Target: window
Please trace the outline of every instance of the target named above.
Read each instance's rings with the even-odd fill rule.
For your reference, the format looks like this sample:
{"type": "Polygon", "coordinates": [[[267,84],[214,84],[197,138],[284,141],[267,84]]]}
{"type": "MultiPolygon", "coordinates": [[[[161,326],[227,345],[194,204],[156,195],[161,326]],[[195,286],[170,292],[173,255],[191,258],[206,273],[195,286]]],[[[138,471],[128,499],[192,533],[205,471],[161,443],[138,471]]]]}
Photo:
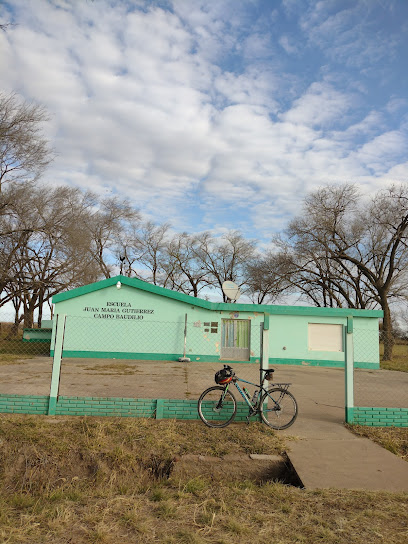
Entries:
{"type": "Polygon", "coordinates": [[[204,331],[205,332],[209,332],[213,333],[218,334],[218,322],[204,322],[204,327],[206,327],[204,331]]]}
{"type": "Polygon", "coordinates": [[[332,324],[310,323],[308,325],[308,349],[312,351],[319,351],[340,352],[344,351],[343,346],[343,326],[339,324],[332,324]]]}

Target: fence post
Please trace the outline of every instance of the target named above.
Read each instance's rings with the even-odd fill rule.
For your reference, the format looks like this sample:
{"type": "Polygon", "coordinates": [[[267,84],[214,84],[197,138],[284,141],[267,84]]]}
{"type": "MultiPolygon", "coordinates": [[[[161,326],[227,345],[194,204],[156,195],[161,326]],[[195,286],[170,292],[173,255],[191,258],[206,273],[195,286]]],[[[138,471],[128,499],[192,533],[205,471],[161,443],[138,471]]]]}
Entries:
{"type": "Polygon", "coordinates": [[[163,419],[164,409],[164,399],[157,399],[156,402],[156,419],[163,419]]]}
{"type": "MultiPolygon", "coordinates": [[[[260,384],[264,376],[263,369],[269,369],[269,314],[264,313],[264,321],[260,325],[260,384]]],[[[259,415],[259,420],[262,421],[261,413],[259,415]]]]}
{"type": "Polygon", "coordinates": [[[64,339],[66,320],[66,314],[56,314],[56,326],[55,341],[53,363],[51,382],[48,415],[55,415],[56,411],[56,406],[58,394],[60,378],[60,372],[64,339]]]}
{"type": "Polygon", "coordinates": [[[354,420],[354,360],[353,337],[353,317],[349,316],[347,319],[347,324],[345,328],[345,419],[346,423],[352,424],[354,420]]]}
{"type": "MultiPolygon", "coordinates": [[[[260,369],[268,369],[269,365],[269,314],[265,313],[264,316],[264,321],[261,325],[261,340],[260,344],[261,348],[260,358],[261,360],[261,364],[260,369]]],[[[262,377],[262,371],[261,373],[261,379],[262,377]]]]}

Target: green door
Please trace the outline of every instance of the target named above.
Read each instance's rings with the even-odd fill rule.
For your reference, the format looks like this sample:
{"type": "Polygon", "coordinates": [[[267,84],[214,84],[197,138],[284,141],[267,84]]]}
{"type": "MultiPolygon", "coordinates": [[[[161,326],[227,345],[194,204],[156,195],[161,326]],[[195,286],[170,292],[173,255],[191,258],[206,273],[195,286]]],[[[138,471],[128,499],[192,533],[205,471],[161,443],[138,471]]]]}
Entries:
{"type": "Polygon", "coordinates": [[[224,319],[222,322],[222,334],[221,355],[221,359],[246,361],[250,360],[250,320],[228,319],[224,319]]]}

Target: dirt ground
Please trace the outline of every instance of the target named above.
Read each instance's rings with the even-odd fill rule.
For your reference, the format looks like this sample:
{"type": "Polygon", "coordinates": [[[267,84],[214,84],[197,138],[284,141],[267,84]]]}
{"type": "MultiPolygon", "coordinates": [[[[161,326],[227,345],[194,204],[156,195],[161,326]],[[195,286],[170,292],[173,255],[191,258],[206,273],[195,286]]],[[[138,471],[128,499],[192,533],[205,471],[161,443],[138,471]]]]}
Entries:
{"type": "MultiPolygon", "coordinates": [[[[111,397],[139,398],[198,399],[202,391],[214,384],[214,373],[221,367],[221,363],[194,362],[121,360],[115,359],[64,359],[62,362],[59,394],[66,396],[111,397]]],[[[290,390],[300,402],[326,404],[328,408],[344,408],[344,370],[335,368],[280,365],[275,365],[275,382],[292,382],[290,390]]],[[[384,370],[368,370],[356,369],[355,374],[355,405],[362,406],[408,407],[408,373],[384,370]]],[[[52,358],[39,357],[0,365],[0,394],[49,395],[52,369],[52,358]]],[[[238,375],[244,379],[255,382],[259,380],[259,369],[257,365],[238,363],[233,365],[238,375]]],[[[250,385],[248,389],[252,392],[254,388],[250,385]]]]}

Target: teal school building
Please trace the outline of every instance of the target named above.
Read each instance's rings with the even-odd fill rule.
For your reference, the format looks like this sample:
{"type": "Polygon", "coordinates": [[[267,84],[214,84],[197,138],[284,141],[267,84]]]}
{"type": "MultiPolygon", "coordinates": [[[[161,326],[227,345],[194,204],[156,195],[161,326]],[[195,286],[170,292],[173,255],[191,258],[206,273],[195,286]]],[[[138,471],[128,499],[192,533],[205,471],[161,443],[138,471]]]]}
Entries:
{"type": "MultiPolygon", "coordinates": [[[[196,361],[205,362],[259,363],[262,351],[261,342],[267,340],[270,364],[344,367],[345,359],[346,333],[353,333],[354,366],[358,368],[379,368],[379,319],[383,315],[382,311],[299,306],[246,304],[212,302],[160,287],[135,278],[118,276],[55,295],[52,300],[55,306],[54,315],[66,315],[62,356],[68,357],[156,360],[177,360],[185,354],[192,364],[196,361]]],[[[57,321],[54,316],[52,332],[51,355],[53,350],[57,321]]]]}

